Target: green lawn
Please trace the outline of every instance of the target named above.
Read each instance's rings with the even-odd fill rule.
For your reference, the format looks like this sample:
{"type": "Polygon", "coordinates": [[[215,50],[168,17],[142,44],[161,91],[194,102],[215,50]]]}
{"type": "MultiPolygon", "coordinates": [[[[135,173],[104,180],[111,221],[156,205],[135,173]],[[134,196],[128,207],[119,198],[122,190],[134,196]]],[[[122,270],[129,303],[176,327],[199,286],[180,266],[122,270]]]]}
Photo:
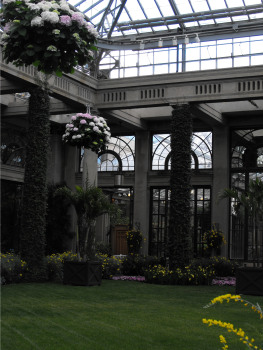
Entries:
{"type": "MultiPolygon", "coordinates": [[[[128,281],[112,281],[104,280],[101,286],[91,287],[79,287],[48,283],[42,284],[22,284],[2,286],[2,321],[1,350],[26,350],[39,349],[62,350],[155,350],[173,349],[180,350],[202,350],[223,349],[218,340],[219,333],[225,335],[229,341],[229,350],[236,350],[247,349],[235,336],[220,328],[207,326],[202,323],[202,318],[212,318],[230,322],[246,331],[247,335],[256,339],[258,345],[263,348],[263,320],[260,321],[258,315],[240,303],[233,303],[219,305],[206,309],[202,308],[214,297],[228,293],[235,294],[234,287],[202,286],[168,286],[154,285],[128,281]]],[[[259,302],[263,307],[263,297],[245,296],[251,302],[259,302]]]]}

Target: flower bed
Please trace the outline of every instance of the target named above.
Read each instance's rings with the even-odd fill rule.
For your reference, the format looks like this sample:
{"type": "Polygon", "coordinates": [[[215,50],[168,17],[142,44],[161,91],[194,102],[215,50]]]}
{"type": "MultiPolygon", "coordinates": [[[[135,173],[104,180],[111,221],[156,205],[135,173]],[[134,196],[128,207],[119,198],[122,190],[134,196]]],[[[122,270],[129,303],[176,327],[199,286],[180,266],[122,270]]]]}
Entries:
{"type": "Polygon", "coordinates": [[[234,277],[217,277],[212,280],[212,285],[224,286],[228,285],[231,286],[235,286],[236,284],[236,278],[234,277]]]}
{"type": "Polygon", "coordinates": [[[145,282],[145,277],[143,276],[113,276],[112,279],[113,280],[132,281],[145,282]]]}

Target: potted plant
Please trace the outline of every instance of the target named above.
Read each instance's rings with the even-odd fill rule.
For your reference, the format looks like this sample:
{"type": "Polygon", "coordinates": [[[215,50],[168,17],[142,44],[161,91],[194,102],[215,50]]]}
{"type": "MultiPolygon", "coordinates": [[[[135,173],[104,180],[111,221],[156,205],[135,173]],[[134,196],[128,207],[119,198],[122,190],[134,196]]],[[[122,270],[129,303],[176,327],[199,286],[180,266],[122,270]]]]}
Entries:
{"type": "Polygon", "coordinates": [[[62,139],[64,143],[69,144],[73,146],[84,147],[96,153],[98,153],[105,150],[108,143],[109,143],[111,134],[110,129],[107,124],[105,119],[103,117],[93,116],[88,113],[78,113],[71,117],[71,122],[66,125],[65,133],[63,134],[62,139]]]}
{"type": "Polygon", "coordinates": [[[216,256],[220,255],[221,251],[221,246],[226,243],[226,241],[222,232],[213,225],[211,229],[211,230],[205,232],[203,236],[203,244],[205,253],[210,257],[212,256],[216,256]]]}
{"type": "Polygon", "coordinates": [[[64,284],[85,285],[101,285],[101,262],[96,261],[95,252],[95,225],[97,217],[105,213],[109,212],[111,205],[107,197],[99,187],[89,185],[87,181],[85,187],[76,186],[75,191],[73,191],[67,187],[62,187],[56,191],[56,195],[61,195],[66,197],[74,207],[77,215],[77,221],[76,244],[78,260],[76,261],[69,261],[64,263],[64,284]]]}
{"type": "Polygon", "coordinates": [[[251,220],[252,228],[252,233],[251,237],[252,243],[252,251],[253,267],[244,266],[237,269],[236,276],[236,293],[239,294],[263,295],[263,256],[262,249],[263,239],[262,235],[263,217],[263,181],[257,178],[250,181],[248,189],[245,191],[234,189],[225,189],[219,198],[230,198],[234,200],[233,211],[243,222],[246,216],[251,220]]]}

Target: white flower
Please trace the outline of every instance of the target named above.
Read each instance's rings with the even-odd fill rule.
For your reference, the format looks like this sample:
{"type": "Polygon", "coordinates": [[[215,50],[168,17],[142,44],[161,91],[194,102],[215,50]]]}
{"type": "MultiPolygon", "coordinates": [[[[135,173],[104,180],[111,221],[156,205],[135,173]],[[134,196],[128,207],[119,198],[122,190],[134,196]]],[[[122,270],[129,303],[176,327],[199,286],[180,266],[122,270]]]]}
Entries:
{"type": "Polygon", "coordinates": [[[9,38],[9,35],[5,33],[3,33],[1,37],[1,43],[3,39],[4,40],[5,40],[9,38]]]}
{"type": "Polygon", "coordinates": [[[65,1],[60,1],[60,8],[61,10],[66,12],[70,12],[70,8],[67,2],[65,1]]]}
{"type": "Polygon", "coordinates": [[[50,1],[42,1],[38,3],[38,5],[42,10],[43,11],[49,11],[52,7],[52,5],[50,1]]]}
{"type": "Polygon", "coordinates": [[[100,133],[100,131],[98,127],[96,126],[94,126],[93,129],[94,132],[100,133]]]}
{"type": "Polygon", "coordinates": [[[82,137],[79,133],[77,136],[76,134],[76,138],[81,138],[82,137]]]}
{"type": "Polygon", "coordinates": [[[76,127],[73,128],[74,131],[78,131],[78,128],[76,127]]]}
{"type": "Polygon", "coordinates": [[[41,13],[41,16],[43,20],[51,23],[58,23],[59,21],[59,17],[57,13],[55,12],[45,11],[41,13]]]}
{"type": "Polygon", "coordinates": [[[77,137],[78,136],[74,135],[73,134],[72,139],[76,139],[77,137]]]}
{"type": "Polygon", "coordinates": [[[37,5],[39,4],[35,4],[29,3],[27,5],[30,10],[35,11],[39,11],[42,9],[37,5]]]}
{"type": "Polygon", "coordinates": [[[94,127],[95,125],[95,123],[93,122],[89,122],[89,126],[94,127]]]}
{"type": "Polygon", "coordinates": [[[43,20],[40,16],[38,16],[34,17],[31,21],[31,25],[32,27],[35,26],[42,26],[44,21],[43,20]]]}
{"type": "Polygon", "coordinates": [[[4,5],[7,4],[14,2],[16,2],[16,0],[3,0],[3,3],[4,5]]]}
{"type": "Polygon", "coordinates": [[[95,123],[98,123],[98,118],[96,117],[94,117],[93,120],[95,123]]]}
{"type": "Polygon", "coordinates": [[[96,124],[100,127],[103,127],[103,123],[99,122],[96,124]]]}

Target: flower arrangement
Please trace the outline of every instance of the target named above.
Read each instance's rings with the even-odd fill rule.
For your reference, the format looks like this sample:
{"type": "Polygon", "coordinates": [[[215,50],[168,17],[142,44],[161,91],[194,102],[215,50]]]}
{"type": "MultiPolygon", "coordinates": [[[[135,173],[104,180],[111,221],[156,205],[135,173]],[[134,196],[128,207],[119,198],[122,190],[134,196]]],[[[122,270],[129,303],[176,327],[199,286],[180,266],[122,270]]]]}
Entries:
{"type": "Polygon", "coordinates": [[[142,237],[143,239],[142,234],[138,228],[134,229],[134,228],[126,232],[128,250],[128,254],[131,255],[138,255],[141,247],[142,237]]]}
{"type": "Polygon", "coordinates": [[[204,233],[203,238],[204,250],[211,254],[212,250],[214,250],[218,254],[220,254],[220,251],[221,245],[226,243],[223,233],[214,226],[210,230],[204,233]]]}
{"type": "MultiPolygon", "coordinates": [[[[209,326],[218,326],[225,329],[230,333],[234,333],[237,337],[238,336],[240,341],[250,349],[262,350],[255,344],[255,340],[252,338],[250,339],[241,328],[236,328],[232,323],[228,322],[223,322],[219,320],[207,319],[205,318],[201,321],[205,324],[209,326]]],[[[252,311],[258,313],[261,321],[263,318],[263,311],[258,303],[255,305],[250,302],[246,300],[242,299],[240,295],[225,294],[212,299],[210,303],[203,308],[207,308],[212,306],[218,303],[222,304],[225,300],[228,304],[231,301],[239,302],[246,307],[250,307],[252,311]]],[[[219,338],[222,345],[222,350],[227,350],[228,348],[226,338],[222,335],[220,335],[219,338]]]]}
{"type": "Polygon", "coordinates": [[[71,117],[71,123],[66,124],[66,128],[65,133],[62,137],[63,142],[69,144],[73,146],[82,146],[91,150],[97,153],[106,149],[106,145],[109,143],[111,134],[110,129],[107,125],[106,120],[102,117],[92,116],[88,113],[78,113],[71,117]]]}
{"type": "Polygon", "coordinates": [[[17,66],[33,64],[39,70],[49,75],[54,72],[61,77],[62,72],[69,73],[73,73],[76,65],[85,65],[93,58],[93,54],[91,50],[96,50],[95,44],[98,34],[94,27],[87,21],[82,13],[72,9],[69,5],[66,0],[54,0],[50,1],[42,0],[3,0],[3,12],[4,32],[1,39],[3,46],[3,57],[8,63],[12,62],[17,66]]]}

